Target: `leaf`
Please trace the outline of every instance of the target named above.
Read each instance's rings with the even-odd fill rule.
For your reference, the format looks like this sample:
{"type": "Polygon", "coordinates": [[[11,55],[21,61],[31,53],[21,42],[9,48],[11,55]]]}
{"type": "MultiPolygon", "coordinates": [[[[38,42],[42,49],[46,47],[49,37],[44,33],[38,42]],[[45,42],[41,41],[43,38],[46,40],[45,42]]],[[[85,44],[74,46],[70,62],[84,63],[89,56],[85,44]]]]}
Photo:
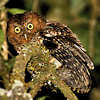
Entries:
{"type": "Polygon", "coordinates": [[[40,97],[36,100],[46,100],[47,96],[41,96],[43,97],[40,97]]]}
{"type": "Polygon", "coordinates": [[[0,27],[0,49],[1,51],[2,44],[4,40],[4,35],[2,29],[0,27]]]}
{"type": "Polygon", "coordinates": [[[21,14],[25,12],[27,10],[15,8],[10,8],[12,9],[8,9],[8,12],[12,14],[13,15],[17,14],[21,14]]]}

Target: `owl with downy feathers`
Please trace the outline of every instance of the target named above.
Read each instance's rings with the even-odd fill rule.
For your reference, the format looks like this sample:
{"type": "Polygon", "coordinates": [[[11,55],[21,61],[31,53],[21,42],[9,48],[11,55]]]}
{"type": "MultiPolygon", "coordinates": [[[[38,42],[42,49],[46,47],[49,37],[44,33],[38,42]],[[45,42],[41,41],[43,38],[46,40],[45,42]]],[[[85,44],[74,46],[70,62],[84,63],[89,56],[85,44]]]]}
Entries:
{"type": "Polygon", "coordinates": [[[18,14],[11,17],[8,22],[7,29],[7,37],[9,42],[13,45],[17,52],[22,49],[18,49],[23,45],[27,43],[29,43],[33,41],[35,42],[36,41],[42,45],[40,46],[45,46],[47,50],[49,50],[51,56],[59,62],[58,65],[56,63],[58,76],[62,80],[70,87],[74,90],[75,90],[81,93],[86,93],[90,91],[92,82],[91,83],[91,78],[90,71],[95,68],[94,67],[93,63],[90,57],[87,55],[86,50],[85,50],[77,37],[70,29],[67,25],[61,24],[57,22],[53,22],[46,20],[42,17],[36,13],[32,12],[26,12],[23,14],[18,14]]]}

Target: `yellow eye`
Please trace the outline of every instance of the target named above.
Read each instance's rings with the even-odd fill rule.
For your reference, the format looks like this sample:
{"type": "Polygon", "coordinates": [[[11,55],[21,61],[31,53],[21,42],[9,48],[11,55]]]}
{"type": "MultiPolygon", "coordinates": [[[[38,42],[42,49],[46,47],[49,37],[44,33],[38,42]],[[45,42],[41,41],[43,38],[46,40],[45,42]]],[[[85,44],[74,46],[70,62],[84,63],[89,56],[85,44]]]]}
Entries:
{"type": "Polygon", "coordinates": [[[15,31],[16,33],[20,33],[21,30],[20,27],[15,27],[15,31]]]}
{"type": "Polygon", "coordinates": [[[27,26],[27,28],[31,30],[32,28],[33,30],[33,26],[34,27],[32,23],[29,23],[27,26]]]}

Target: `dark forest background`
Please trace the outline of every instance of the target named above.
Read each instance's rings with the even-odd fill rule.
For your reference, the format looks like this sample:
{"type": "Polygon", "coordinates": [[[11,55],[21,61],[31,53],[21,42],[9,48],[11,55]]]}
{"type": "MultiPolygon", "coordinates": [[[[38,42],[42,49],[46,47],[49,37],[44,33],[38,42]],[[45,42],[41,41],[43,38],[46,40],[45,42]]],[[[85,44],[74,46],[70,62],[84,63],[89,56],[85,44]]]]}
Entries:
{"type": "MultiPolygon", "coordinates": [[[[9,17],[15,14],[22,13],[25,11],[29,11],[32,10],[39,13],[41,15],[47,19],[57,21],[66,24],[71,28],[73,32],[77,34],[83,45],[93,60],[95,67],[94,71],[92,72],[94,87],[90,93],[82,96],[81,98],[85,98],[87,100],[100,100],[100,0],[0,0],[0,55],[4,62],[8,67],[8,71],[12,67],[12,63],[14,58],[15,52],[12,50],[8,51],[8,46],[6,40],[6,36],[5,32],[6,22],[9,17]]],[[[42,98],[38,100],[44,100],[46,99],[42,98]]],[[[53,100],[55,99],[51,99],[49,100],[53,100]]],[[[0,86],[3,87],[3,85],[0,86]]],[[[1,58],[0,60],[2,61],[1,58]]]]}

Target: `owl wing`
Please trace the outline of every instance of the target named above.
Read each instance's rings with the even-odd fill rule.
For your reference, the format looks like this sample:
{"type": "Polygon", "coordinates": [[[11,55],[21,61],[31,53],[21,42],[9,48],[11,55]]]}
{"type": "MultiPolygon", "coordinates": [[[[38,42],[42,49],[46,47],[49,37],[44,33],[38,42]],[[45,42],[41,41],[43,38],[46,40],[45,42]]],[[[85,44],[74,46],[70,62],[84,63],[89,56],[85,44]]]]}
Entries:
{"type": "Polygon", "coordinates": [[[41,33],[44,39],[43,43],[50,51],[51,55],[59,61],[62,65],[62,67],[56,71],[58,71],[58,75],[62,78],[61,79],[65,81],[67,85],[69,85],[71,88],[76,90],[82,93],[88,92],[90,90],[91,84],[91,79],[89,71],[89,69],[93,69],[94,67],[92,62],[90,58],[86,53],[79,41],[71,30],[65,26],[58,23],[50,23],[46,29],[41,33]]]}

